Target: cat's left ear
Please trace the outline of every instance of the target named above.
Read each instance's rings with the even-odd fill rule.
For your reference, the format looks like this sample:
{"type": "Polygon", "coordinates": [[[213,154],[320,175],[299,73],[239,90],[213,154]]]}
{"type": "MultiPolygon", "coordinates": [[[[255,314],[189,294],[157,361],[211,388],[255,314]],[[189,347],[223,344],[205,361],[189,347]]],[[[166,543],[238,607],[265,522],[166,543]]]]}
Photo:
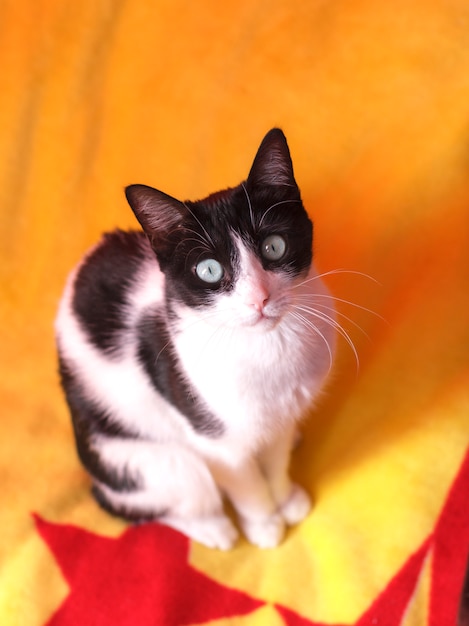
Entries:
{"type": "Polygon", "coordinates": [[[247,180],[250,185],[262,187],[266,186],[282,186],[297,187],[293,171],[293,167],[289,149],[284,133],[279,128],[274,128],[267,133],[258,150],[252,166],[247,180]]]}
{"type": "Polygon", "coordinates": [[[156,253],[160,260],[170,256],[172,252],[172,242],[182,226],[187,215],[187,210],[182,202],[154,188],[144,185],[137,184],[126,187],[125,191],[126,197],[134,213],[148,237],[156,253]]]}

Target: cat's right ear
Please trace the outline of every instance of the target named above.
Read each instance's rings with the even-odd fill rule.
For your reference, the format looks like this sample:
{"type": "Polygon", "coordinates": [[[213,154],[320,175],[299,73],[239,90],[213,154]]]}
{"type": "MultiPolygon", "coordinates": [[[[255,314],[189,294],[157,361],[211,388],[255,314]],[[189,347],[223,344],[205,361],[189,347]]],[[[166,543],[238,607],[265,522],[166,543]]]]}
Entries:
{"type": "Polygon", "coordinates": [[[265,136],[260,146],[256,155],[248,177],[249,184],[260,187],[271,186],[275,187],[282,186],[298,188],[294,177],[292,161],[286,138],[283,132],[278,128],[273,128],[265,136]]]}
{"type": "Polygon", "coordinates": [[[171,242],[179,229],[181,229],[188,211],[182,202],[156,189],[145,185],[136,184],[126,187],[125,192],[127,200],[158,256],[170,253],[171,242]]]}

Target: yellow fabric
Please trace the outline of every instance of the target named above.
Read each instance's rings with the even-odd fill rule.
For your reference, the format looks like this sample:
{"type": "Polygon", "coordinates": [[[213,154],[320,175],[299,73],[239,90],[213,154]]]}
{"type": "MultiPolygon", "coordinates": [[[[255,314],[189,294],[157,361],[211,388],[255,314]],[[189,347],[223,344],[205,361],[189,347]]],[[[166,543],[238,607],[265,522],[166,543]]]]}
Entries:
{"type": "MultiPolygon", "coordinates": [[[[0,395],[1,403],[0,622],[5,625],[43,625],[68,592],[53,558],[35,532],[29,512],[116,536],[124,526],[98,509],[90,497],[88,481],[76,458],[69,419],[57,379],[52,325],[57,303],[67,273],[103,230],[136,225],[121,190],[127,183],[148,183],[178,197],[195,199],[242,181],[264,133],[277,124],[286,132],[304,201],[315,222],[315,256],[322,272],[344,269],[371,275],[377,283],[355,272],[329,275],[327,281],[335,296],[365,308],[339,303],[343,324],[357,348],[360,366],[346,342],[342,340],[334,374],[326,394],[305,425],[303,443],[294,454],[293,474],[315,496],[316,510],[274,551],[260,551],[244,542],[225,555],[194,544],[190,560],[213,578],[323,623],[353,623],[430,531],[469,443],[469,159],[469,8],[466,1],[278,0],[204,0],[200,2],[104,0],[15,2],[7,0],[0,5],[0,277],[0,395]]],[[[428,575],[424,572],[405,626],[426,624],[428,575]]],[[[283,620],[268,605],[249,616],[217,624],[280,625],[283,620]]]]}

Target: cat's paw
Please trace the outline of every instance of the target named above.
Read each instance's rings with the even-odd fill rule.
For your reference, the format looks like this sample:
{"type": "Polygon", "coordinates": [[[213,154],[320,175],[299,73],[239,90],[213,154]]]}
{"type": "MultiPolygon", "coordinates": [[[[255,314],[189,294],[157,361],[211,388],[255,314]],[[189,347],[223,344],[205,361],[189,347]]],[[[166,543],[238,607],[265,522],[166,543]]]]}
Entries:
{"type": "Polygon", "coordinates": [[[285,523],[283,517],[279,514],[275,513],[269,517],[261,520],[254,520],[240,519],[240,523],[247,539],[251,543],[263,549],[275,548],[281,541],[285,532],[285,523]]]}
{"type": "Polygon", "coordinates": [[[202,539],[199,541],[209,547],[225,551],[232,549],[236,543],[239,537],[239,533],[229,518],[225,516],[215,518],[213,523],[207,523],[202,539]]]}
{"type": "Polygon", "coordinates": [[[284,520],[290,526],[297,524],[305,518],[311,510],[312,504],[309,496],[304,489],[299,486],[300,485],[293,484],[292,489],[289,496],[284,503],[279,507],[284,520]]]}
{"type": "Polygon", "coordinates": [[[161,520],[166,524],[178,530],[192,539],[208,547],[225,551],[232,549],[239,538],[239,533],[229,518],[224,515],[218,515],[211,517],[205,517],[188,519],[182,518],[166,518],[161,520]]]}
{"type": "Polygon", "coordinates": [[[236,543],[239,537],[238,531],[228,517],[217,518],[217,522],[211,529],[207,528],[207,538],[203,543],[209,547],[216,548],[225,551],[232,549],[236,543]]]}

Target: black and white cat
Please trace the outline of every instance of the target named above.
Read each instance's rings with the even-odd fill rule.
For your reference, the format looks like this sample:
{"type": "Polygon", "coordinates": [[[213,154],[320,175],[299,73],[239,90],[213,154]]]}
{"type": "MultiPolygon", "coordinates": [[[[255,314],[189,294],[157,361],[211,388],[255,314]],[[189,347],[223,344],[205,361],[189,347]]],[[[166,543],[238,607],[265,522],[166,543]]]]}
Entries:
{"type": "Polygon", "coordinates": [[[223,497],[228,497],[235,509],[247,540],[263,548],[276,546],[284,536],[285,526],[298,523],[310,511],[310,499],[304,490],[291,482],[288,473],[289,458],[298,422],[319,393],[332,364],[335,339],[334,309],[327,291],[312,263],[312,224],[302,203],[285,137],[280,129],[272,129],[263,139],[246,182],[196,202],[181,202],[151,187],[135,184],[126,189],[127,199],[144,231],[106,233],[70,276],[57,314],[56,330],[62,382],[72,417],[79,457],[92,477],[95,497],[106,510],[132,520],[157,519],[208,546],[229,550],[237,540],[237,530],[223,509],[223,497]]]}

